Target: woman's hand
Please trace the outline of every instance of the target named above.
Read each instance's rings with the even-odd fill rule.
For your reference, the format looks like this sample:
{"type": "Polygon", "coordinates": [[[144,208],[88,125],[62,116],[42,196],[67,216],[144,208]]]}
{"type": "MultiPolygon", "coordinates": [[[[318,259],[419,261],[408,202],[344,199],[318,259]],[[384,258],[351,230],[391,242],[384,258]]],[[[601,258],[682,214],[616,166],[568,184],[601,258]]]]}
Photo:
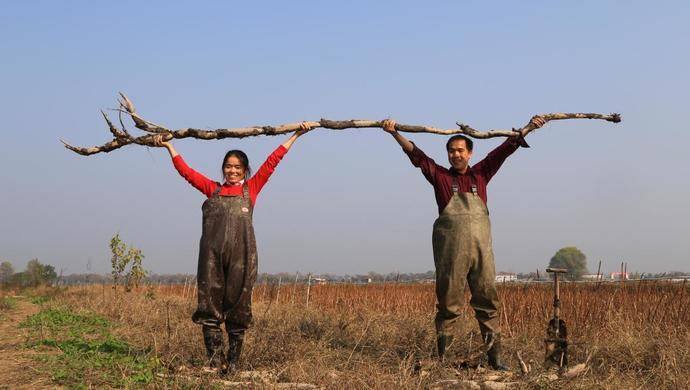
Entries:
{"type": "Polygon", "coordinates": [[[304,121],[300,123],[300,129],[294,132],[292,136],[286,141],[282,144],[288,151],[292,145],[298,137],[312,130],[312,126],[308,123],[304,121]]]}
{"type": "Polygon", "coordinates": [[[164,147],[169,148],[167,147],[173,146],[167,141],[163,141],[163,135],[161,134],[155,134],[152,139],[153,139],[153,146],[158,147],[164,147]]]}
{"type": "Polygon", "coordinates": [[[298,137],[312,130],[313,129],[311,125],[308,123],[303,121],[303,122],[300,123],[300,130],[296,131],[295,133],[298,137]]]}
{"type": "Polygon", "coordinates": [[[168,151],[171,157],[172,158],[173,158],[178,155],[177,151],[175,149],[172,144],[168,141],[163,141],[163,134],[157,134],[153,136],[153,146],[156,147],[165,147],[168,151]]]}

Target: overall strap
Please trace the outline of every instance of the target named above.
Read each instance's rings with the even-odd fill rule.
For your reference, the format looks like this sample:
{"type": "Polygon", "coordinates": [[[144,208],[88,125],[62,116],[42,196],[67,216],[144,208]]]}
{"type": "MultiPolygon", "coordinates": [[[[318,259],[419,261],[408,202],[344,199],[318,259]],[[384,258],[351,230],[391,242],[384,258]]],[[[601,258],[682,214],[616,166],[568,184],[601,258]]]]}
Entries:
{"type": "MultiPolygon", "coordinates": [[[[476,178],[473,173],[469,173],[470,180],[471,184],[471,193],[476,196],[478,193],[477,181],[476,178]]],[[[452,193],[454,194],[459,193],[459,184],[458,175],[453,175],[452,178],[452,193]]]]}
{"type": "Polygon", "coordinates": [[[251,200],[248,187],[246,184],[243,184],[242,187],[242,192],[243,202],[246,206],[247,208],[251,208],[251,200]]]}
{"type": "Polygon", "coordinates": [[[211,198],[212,197],[218,196],[222,188],[222,185],[219,184],[212,194],[211,198]]]}
{"type": "Polygon", "coordinates": [[[473,173],[470,173],[471,187],[471,191],[476,197],[478,194],[477,183],[476,178],[473,173]]]}

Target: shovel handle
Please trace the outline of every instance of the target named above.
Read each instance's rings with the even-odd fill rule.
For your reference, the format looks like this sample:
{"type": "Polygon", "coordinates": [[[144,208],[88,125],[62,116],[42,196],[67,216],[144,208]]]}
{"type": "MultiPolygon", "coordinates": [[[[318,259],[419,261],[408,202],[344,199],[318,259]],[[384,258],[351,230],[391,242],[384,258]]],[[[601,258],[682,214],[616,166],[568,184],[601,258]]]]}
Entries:
{"type": "Polygon", "coordinates": [[[554,320],[558,320],[560,315],[560,302],[559,279],[559,274],[564,274],[568,272],[568,269],[556,268],[547,268],[546,271],[554,274],[554,295],[553,306],[554,310],[553,315],[554,320]]]}

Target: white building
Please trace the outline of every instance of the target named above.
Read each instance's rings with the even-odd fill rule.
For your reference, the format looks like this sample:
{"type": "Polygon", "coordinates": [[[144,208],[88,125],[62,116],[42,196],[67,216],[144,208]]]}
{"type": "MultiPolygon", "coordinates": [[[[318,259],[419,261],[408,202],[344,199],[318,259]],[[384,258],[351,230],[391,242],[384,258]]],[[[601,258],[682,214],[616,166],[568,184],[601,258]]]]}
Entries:
{"type": "Polygon", "coordinates": [[[498,282],[508,282],[517,281],[517,275],[512,273],[500,273],[495,276],[495,281],[498,282]]]}
{"type": "Polygon", "coordinates": [[[604,274],[585,274],[580,277],[584,280],[594,280],[603,279],[604,274]]]}

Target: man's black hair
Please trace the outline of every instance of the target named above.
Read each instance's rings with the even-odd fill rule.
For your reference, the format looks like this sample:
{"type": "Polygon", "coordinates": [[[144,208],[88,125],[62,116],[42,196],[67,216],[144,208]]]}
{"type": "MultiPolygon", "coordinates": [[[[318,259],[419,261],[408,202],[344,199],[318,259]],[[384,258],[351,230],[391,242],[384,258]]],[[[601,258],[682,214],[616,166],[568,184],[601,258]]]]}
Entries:
{"type": "Polygon", "coordinates": [[[473,149],[473,141],[469,138],[463,135],[454,135],[448,139],[446,146],[447,151],[448,150],[452,142],[460,140],[464,140],[466,144],[467,150],[471,152],[473,149]]]}

